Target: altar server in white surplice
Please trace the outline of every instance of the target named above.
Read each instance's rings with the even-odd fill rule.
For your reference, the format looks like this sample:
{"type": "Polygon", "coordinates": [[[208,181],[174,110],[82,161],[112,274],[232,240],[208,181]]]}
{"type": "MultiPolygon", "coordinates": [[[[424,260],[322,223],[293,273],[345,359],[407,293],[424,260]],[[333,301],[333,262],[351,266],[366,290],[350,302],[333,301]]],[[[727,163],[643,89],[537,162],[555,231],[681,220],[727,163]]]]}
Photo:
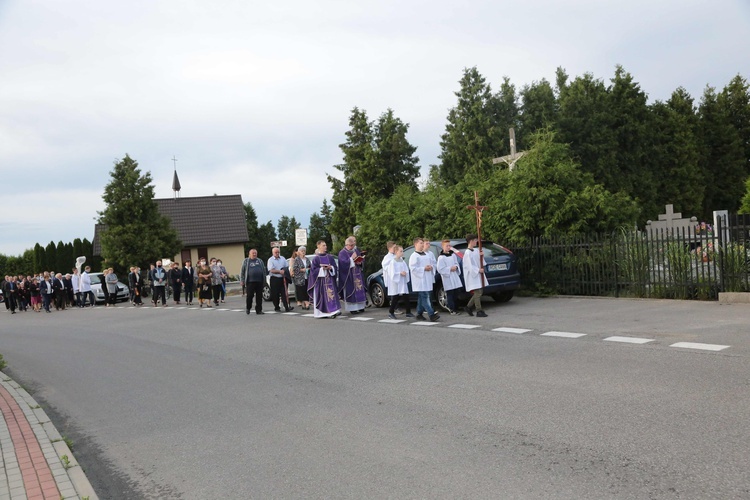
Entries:
{"type": "Polygon", "coordinates": [[[410,310],[409,293],[409,288],[410,276],[408,264],[403,260],[403,247],[393,244],[394,257],[388,267],[389,284],[388,291],[390,300],[389,319],[396,319],[395,312],[397,307],[401,306],[405,312],[406,317],[414,317],[410,310]]]}
{"type": "Polygon", "coordinates": [[[381,263],[383,280],[385,285],[388,290],[388,295],[390,295],[390,274],[388,268],[390,264],[394,258],[394,253],[393,249],[395,246],[395,242],[389,240],[386,244],[387,248],[387,252],[383,259],[381,263]]]}
{"type": "Polygon", "coordinates": [[[442,250],[437,260],[437,269],[442,279],[443,287],[446,293],[447,303],[447,308],[452,315],[459,314],[456,307],[456,300],[458,291],[463,285],[460,278],[461,270],[458,264],[458,259],[450,244],[450,240],[442,240],[442,250]]]}
{"type": "Polygon", "coordinates": [[[428,245],[426,253],[424,250],[425,241],[421,238],[417,238],[414,242],[415,251],[411,256],[409,260],[409,267],[411,274],[412,290],[417,293],[418,298],[417,305],[417,318],[423,321],[427,321],[422,313],[427,312],[429,316],[429,321],[437,321],[439,316],[432,307],[430,301],[430,293],[433,288],[434,282],[435,268],[433,264],[434,257],[429,250],[429,241],[425,243],[428,245]]]}
{"type": "Polygon", "coordinates": [[[475,310],[478,317],[487,317],[486,313],[482,310],[481,299],[483,291],[483,287],[489,285],[486,277],[484,273],[484,268],[480,263],[480,254],[479,249],[475,248],[478,243],[477,235],[469,234],[466,238],[468,246],[463,258],[463,267],[465,286],[467,292],[471,292],[472,296],[465,310],[468,314],[473,316],[475,310]]]}

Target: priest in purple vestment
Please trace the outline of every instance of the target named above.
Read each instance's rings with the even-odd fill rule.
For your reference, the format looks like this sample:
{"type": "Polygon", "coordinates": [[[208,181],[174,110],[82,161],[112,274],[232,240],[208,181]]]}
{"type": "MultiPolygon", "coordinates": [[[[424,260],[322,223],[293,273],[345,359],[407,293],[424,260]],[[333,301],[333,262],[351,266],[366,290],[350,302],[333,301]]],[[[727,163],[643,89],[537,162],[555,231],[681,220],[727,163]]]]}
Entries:
{"type": "Polygon", "coordinates": [[[322,240],[317,242],[317,248],[314,255],[311,259],[310,273],[308,279],[307,287],[309,295],[313,302],[314,310],[314,318],[320,318],[329,317],[334,318],[341,313],[337,282],[337,277],[338,273],[336,261],[334,257],[327,253],[327,244],[322,240]]]}
{"type": "Polygon", "coordinates": [[[366,304],[366,298],[365,281],[363,276],[364,254],[361,250],[356,247],[356,238],[350,235],[345,242],[345,246],[339,254],[339,288],[342,292],[346,310],[352,314],[358,314],[364,311],[366,304]]]}

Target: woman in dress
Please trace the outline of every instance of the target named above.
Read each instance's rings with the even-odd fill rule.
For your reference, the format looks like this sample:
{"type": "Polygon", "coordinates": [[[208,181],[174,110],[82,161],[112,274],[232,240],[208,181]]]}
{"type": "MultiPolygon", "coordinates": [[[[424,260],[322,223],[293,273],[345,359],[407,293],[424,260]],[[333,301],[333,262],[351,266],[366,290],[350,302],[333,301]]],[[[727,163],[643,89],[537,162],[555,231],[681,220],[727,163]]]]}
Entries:
{"type": "Polygon", "coordinates": [[[298,306],[305,310],[310,310],[309,297],[307,290],[307,280],[310,267],[310,261],[306,256],[306,246],[300,246],[292,260],[292,265],[290,269],[290,273],[295,287],[295,296],[298,306]]]}
{"type": "Polygon", "coordinates": [[[202,257],[196,270],[198,278],[197,282],[199,293],[199,303],[201,308],[204,306],[204,300],[208,308],[211,308],[212,289],[211,282],[213,273],[210,267],[206,263],[206,259],[202,257]]]}

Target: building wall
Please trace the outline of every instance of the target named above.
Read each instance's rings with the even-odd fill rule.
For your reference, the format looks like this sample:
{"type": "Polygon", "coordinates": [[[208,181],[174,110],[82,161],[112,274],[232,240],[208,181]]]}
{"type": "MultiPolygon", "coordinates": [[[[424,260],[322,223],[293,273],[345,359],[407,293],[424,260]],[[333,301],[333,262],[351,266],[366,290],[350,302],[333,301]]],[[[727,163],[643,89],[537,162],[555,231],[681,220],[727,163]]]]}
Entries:
{"type": "MultiPolygon", "coordinates": [[[[229,275],[239,275],[241,270],[242,263],[245,257],[243,243],[237,243],[239,244],[207,246],[208,259],[215,258],[220,259],[226,268],[229,275]]],[[[195,267],[198,261],[198,247],[189,248],[192,262],[195,267]]],[[[183,263],[179,252],[172,260],[174,262],[179,262],[182,268],[183,263]]]]}

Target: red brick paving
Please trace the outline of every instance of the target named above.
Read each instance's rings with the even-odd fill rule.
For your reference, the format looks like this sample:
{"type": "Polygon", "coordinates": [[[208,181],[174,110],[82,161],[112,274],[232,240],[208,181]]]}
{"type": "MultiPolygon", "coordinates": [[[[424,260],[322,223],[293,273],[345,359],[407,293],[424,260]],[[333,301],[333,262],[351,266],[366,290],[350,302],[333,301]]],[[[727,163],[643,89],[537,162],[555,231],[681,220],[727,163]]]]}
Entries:
{"type": "Polygon", "coordinates": [[[59,500],[60,494],[51,471],[47,463],[38,441],[23,411],[15,399],[4,387],[0,384],[0,410],[6,422],[15,450],[16,455],[21,472],[28,499],[59,500]]]}

